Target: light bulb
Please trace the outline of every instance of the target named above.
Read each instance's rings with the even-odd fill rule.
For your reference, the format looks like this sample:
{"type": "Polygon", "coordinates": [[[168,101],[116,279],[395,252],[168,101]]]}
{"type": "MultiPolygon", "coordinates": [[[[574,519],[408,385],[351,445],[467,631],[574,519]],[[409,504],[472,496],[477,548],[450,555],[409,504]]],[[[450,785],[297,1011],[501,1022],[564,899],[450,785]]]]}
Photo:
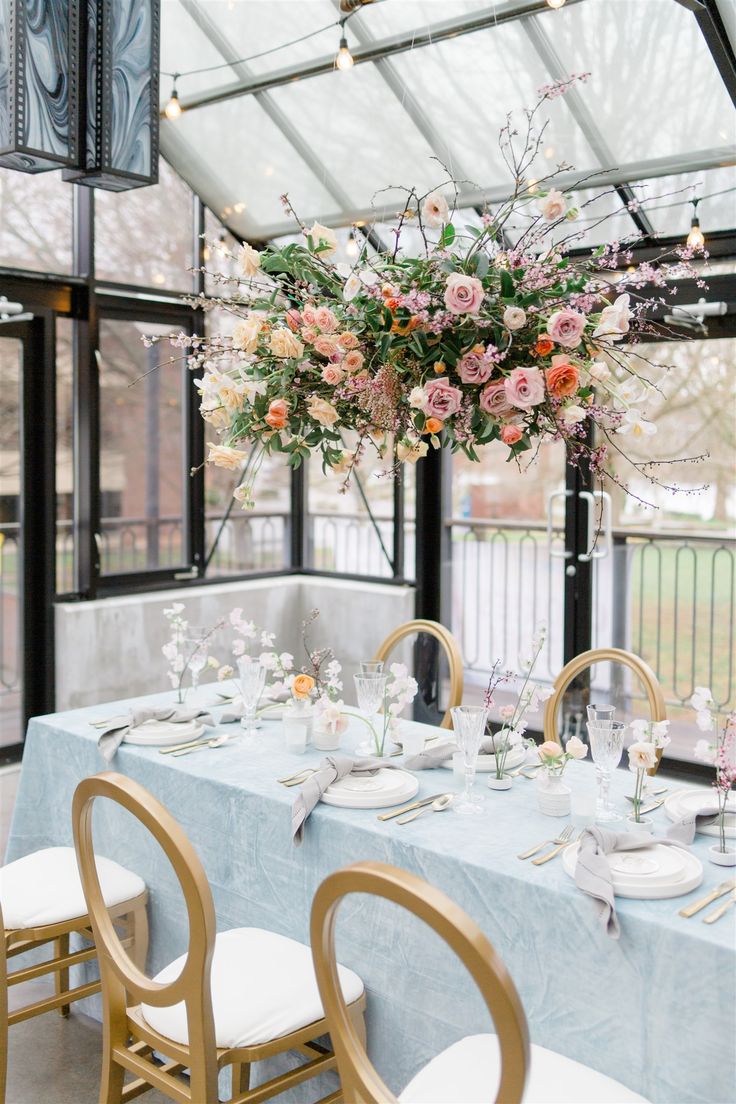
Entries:
{"type": "Polygon", "coordinates": [[[346,252],[349,257],[354,258],[358,256],[359,250],[358,244],[353,234],[351,233],[346,244],[346,252]]]}
{"type": "Polygon", "coordinates": [[[559,9],[565,4],[566,0],[546,0],[548,6],[553,9],[559,9]]]}
{"type": "Polygon", "coordinates": [[[336,68],[342,71],[346,71],[353,67],[354,60],[348,46],[346,37],[340,39],[339,49],[335,59],[335,64],[336,68]]]}
{"type": "Polygon", "coordinates": [[[178,96],[175,84],[172,89],[171,97],[165,107],[164,112],[167,118],[171,120],[177,119],[181,116],[183,111],[178,96]]]}
{"type": "Polygon", "coordinates": [[[691,227],[687,239],[687,245],[691,248],[702,248],[705,243],[705,239],[699,223],[698,217],[694,216],[691,223],[691,227]]]}

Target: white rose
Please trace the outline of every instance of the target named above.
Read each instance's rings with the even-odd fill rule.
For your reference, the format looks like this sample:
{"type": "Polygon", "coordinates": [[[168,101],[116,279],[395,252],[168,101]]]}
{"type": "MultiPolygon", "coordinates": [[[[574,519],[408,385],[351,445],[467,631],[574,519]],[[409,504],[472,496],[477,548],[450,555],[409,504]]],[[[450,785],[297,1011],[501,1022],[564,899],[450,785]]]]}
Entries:
{"type": "Polygon", "coordinates": [[[261,264],[260,254],[248,244],[244,243],[239,252],[239,260],[242,273],[249,278],[254,277],[259,271],[261,264]]]}
{"type": "Polygon", "coordinates": [[[323,258],[327,258],[335,253],[338,247],[338,242],[337,237],[333,230],[326,227],[315,221],[308,233],[312,240],[314,252],[320,244],[328,246],[319,251],[319,256],[323,258]]]}
{"type": "Polygon", "coordinates": [[[409,406],[415,409],[423,410],[427,400],[426,393],[422,387],[416,387],[411,390],[409,397],[409,406]]]}
{"type": "Polygon", "coordinates": [[[249,353],[255,353],[263,320],[263,314],[253,313],[244,320],[237,323],[232,332],[231,340],[233,348],[239,349],[249,353]]]}
{"type": "Polygon", "coordinates": [[[526,313],[522,308],[514,307],[507,307],[504,312],[503,319],[504,325],[511,331],[519,329],[525,325],[526,321],[526,313]]]}
{"type": "Polygon", "coordinates": [[[572,736],[568,741],[565,747],[566,753],[577,760],[584,759],[587,755],[588,750],[586,745],[576,736],[572,736]]]}
{"type": "Polygon", "coordinates": [[[566,407],[562,413],[563,421],[568,425],[574,425],[584,420],[588,413],[583,407],[573,404],[566,407]]]}

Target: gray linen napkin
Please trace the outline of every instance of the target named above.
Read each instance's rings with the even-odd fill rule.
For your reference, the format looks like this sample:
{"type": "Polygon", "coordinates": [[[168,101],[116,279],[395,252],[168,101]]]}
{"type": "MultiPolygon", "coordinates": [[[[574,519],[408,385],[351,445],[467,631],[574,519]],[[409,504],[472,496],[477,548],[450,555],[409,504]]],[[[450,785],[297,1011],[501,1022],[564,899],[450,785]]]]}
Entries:
{"type": "Polygon", "coordinates": [[[593,825],[581,834],[575,872],[575,883],[580,890],[593,898],[601,924],[611,938],[618,939],[620,935],[620,927],[615,908],[611,871],[606,856],[614,852],[640,849],[654,844],[676,844],[676,840],[656,838],[647,832],[636,831],[619,833],[593,825]]]}
{"type": "Polygon", "coordinates": [[[667,839],[673,842],[688,845],[692,843],[698,830],[717,822],[718,814],[718,807],[708,806],[687,814],[682,818],[671,825],[666,833],[667,839]]]}
{"type": "MultiPolygon", "coordinates": [[[[452,757],[459,749],[456,741],[448,741],[431,746],[414,756],[408,757],[404,762],[404,767],[409,770],[415,771],[434,768],[440,766],[452,757]]],[[[481,743],[478,758],[479,765],[483,764],[484,760],[493,759],[494,745],[491,737],[485,737],[481,743]]]]}
{"type": "Polygon", "coordinates": [[[156,709],[143,707],[131,710],[127,717],[112,724],[102,732],[98,740],[98,747],[104,760],[110,763],[130,728],[135,727],[149,720],[168,721],[175,723],[184,723],[196,720],[207,726],[214,726],[214,721],[210,713],[203,710],[178,708],[170,706],[156,709]]]}
{"type": "Polygon", "coordinates": [[[307,819],[329,785],[352,773],[359,774],[373,775],[381,768],[400,769],[399,764],[387,762],[384,758],[370,757],[355,759],[340,755],[329,755],[323,759],[318,770],[308,778],[302,786],[292,806],[292,837],[295,845],[299,845],[303,842],[304,826],[307,819]]]}

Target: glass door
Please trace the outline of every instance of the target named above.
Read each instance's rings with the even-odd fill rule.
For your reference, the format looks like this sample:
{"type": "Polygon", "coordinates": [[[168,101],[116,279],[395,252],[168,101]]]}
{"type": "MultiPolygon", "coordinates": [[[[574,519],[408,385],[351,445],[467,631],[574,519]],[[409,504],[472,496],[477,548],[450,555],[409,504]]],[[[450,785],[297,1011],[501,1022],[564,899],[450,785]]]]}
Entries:
{"type": "Polygon", "coordinates": [[[55,418],[53,345],[46,344],[50,328],[45,319],[22,315],[0,321],[0,570],[0,761],[13,756],[21,745],[28,717],[53,708],[54,476],[53,450],[55,418]]]}

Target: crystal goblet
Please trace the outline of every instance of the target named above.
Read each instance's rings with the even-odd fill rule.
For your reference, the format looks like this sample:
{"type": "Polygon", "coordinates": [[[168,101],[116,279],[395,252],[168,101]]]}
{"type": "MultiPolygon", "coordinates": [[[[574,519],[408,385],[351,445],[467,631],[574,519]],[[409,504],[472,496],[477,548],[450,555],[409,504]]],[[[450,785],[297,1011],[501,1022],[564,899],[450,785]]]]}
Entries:
{"type": "Polygon", "coordinates": [[[256,713],[258,704],[265,685],[267,672],[258,659],[248,656],[243,656],[238,659],[238,667],[240,679],[240,687],[243,704],[243,714],[241,720],[241,727],[246,737],[251,740],[256,729],[256,713]]]}
{"type": "Polygon", "coordinates": [[[465,774],[463,792],[455,802],[454,807],[459,814],[476,814],[482,812],[482,802],[479,795],[472,793],[476,770],[477,759],[487,721],[488,710],[482,706],[459,706],[451,710],[458,746],[462,754],[465,774]]]}
{"type": "Polygon", "coordinates": [[[618,766],[623,750],[626,725],[621,722],[605,721],[601,725],[588,723],[588,732],[592,758],[598,769],[598,796],[596,808],[596,822],[606,823],[624,820],[623,816],[616,812],[609,798],[609,791],[612,771],[618,766]]]}

